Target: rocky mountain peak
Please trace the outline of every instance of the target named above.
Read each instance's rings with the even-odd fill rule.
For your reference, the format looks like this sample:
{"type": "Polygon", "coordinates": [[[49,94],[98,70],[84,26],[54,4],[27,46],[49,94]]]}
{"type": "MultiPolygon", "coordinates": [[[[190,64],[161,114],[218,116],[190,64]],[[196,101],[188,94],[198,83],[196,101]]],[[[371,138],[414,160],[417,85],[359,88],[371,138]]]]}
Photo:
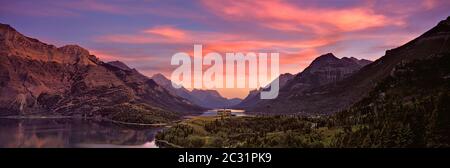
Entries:
{"type": "Polygon", "coordinates": [[[310,89],[327,84],[334,83],[334,84],[346,78],[355,72],[359,70],[364,66],[371,63],[371,61],[365,60],[360,60],[356,58],[352,57],[344,57],[341,59],[338,58],[331,53],[318,56],[304,71],[298,74],[291,80],[287,81],[286,86],[281,89],[288,91],[296,90],[296,92],[301,93],[306,90],[310,89]]]}
{"type": "Polygon", "coordinates": [[[58,48],[58,50],[65,54],[67,54],[69,55],[78,57],[83,56],[87,56],[89,55],[89,51],[77,45],[65,45],[65,46],[58,48]]]}
{"type": "Polygon", "coordinates": [[[6,41],[6,40],[18,35],[22,35],[14,29],[14,28],[7,24],[4,24],[0,23],[0,40],[2,41],[6,41]]]}
{"type": "MultiPolygon", "coordinates": [[[[136,70],[125,72],[99,60],[85,49],[77,45],[69,45],[58,48],[40,41],[23,35],[7,25],[0,23],[0,116],[11,115],[44,114],[49,114],[73,116],[90,116],[110,118],[114,114],[121,113],[120,108],[124,107],[128,110],[134,110],[142,114],[152,111],[151,115],[155,115],[156,118],[166,119],[167,115],[178,116],[174,112],[194,112],[203,111],[201,107],[189,103],[180,97],[171,94],[157,85],[154,81],[141,74],[136,70]]],[[[126,67],[124,63],[116,63],[126,67]]]]}
{"type": "Polygon", "coordinates": [[[357,58],[353,57],[343,57],[342,60],[346,61],[355,62],[359,61],[357,58]]]}
{"type": "Polygon", "coordinates": [[[332,65],[336,64],[341,60],[335,56],[331,53],[327,53],[327,54],[322,55],[313,60],[309,66],[306,68],[309,69],[311,71],[316,71],[318,69],[332,65]]]}
{"type": "Polygon", "coordinates": [[[332,61],[339,60],[339,58],[338,58],[332,53],[329,53],[322,55],[316,58],[314,61],[318,62],[325,61],[327,62],[332,61]]]}
{"type": "Polygon", "coordinates": [[[36,54],[36,52],[45,52],[49,50],[55,50],[56,48],[55,46],[46,44],[39,41],[39,40],[27,37],[18,32],[8,24],[1,24],[0,22],[0,48],[2,49],[0,52],[4,52],[17,55],[21,55],[25,54],[29,57],[36,54]],[[31,52],[29,51],[34,50],[31,52]]]}
{"type": "Polygon", "coordinates": [[[94,65],[98,63],[98,59],[95,56],[91,55],[90,55],[89,51],[78,45],[66,45],[64,46],[56,49],[64,56],[62,56],[65,64],[66,63],[75,64],[73,63],[84,65],[94,65]]]}
{"type": "Polygon", "coordinates": [[[68,45],[58,48],[53,45],[46,44],[36,39],[27,37],[17,31],[9,25],[5,24],[0,24],[0,52],[7,56],[15,56],[31,60],[37,60],[47,62],[55,62],[65,64],[92,65],[98,64],[99,60],[94,56],[89,54],[89,51],[77,45],[68,45]]]}
{"type": "Polygon", "coordinates": [[[318,57],[312,61],[309,67],[309,69],[313,69],[312,70],[317,68],[324,67],[326,65],[333,64],[339,61],[340,59],[335,56],[331,53],[327,53],[327,54],[322,55],[318,57]]]}
{"type": "Polygon", "coordinates": [[[3,32],[8,32],[6,31],[13,32],[17,32],[14,28],[7,24],[4,24],[0,23],[0,31],[3,32]]]}
{"type": "Polygon", "coordinates": [[[306,69],[304,70],[309,71],[316,71],[320,69],[326,68],[327,69],[332,68],[351,67],[356,66],[359,68],[366,65],[371,63],[372,61],[367,60],[363,59],[360,60],[354,57],[344,57],[340,59],[335,56],[335,55],[331,53],[327,53],[327,54],[322,55],[313,60],[310,66],[306,69]]]}

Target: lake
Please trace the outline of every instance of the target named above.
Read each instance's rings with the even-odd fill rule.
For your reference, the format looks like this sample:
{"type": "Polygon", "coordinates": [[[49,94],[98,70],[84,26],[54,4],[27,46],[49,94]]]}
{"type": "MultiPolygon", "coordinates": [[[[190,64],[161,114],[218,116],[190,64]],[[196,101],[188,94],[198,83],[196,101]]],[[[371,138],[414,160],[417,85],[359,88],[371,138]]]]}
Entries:
{"type": "MultiPolygon", "coordinates": [[[[155,127],[147,126],[145,127],[129,126],[113,123],[109,121],[99,121],[88,119],[62,118],[30,118],[26,119],[10,118],[0,118],[0,148],[28,147],[35,148],[58,148],[62,147],[77,148],[159,148],[155,141],[155,135],[165,127],[155,127]]],[[[216,116],[218,110],[210,110],[202,113],[200,116],[216,116]]],[[[232,114],[236,116],[247,116],[242,110],[232,110],[232,114]]]]}
{"type": "MultiPolygon", "coordinates": [[[[246,111],[242,110],[239,110],[231,109],[231,114],[235,116],[247,116],[250,115],[244,112],[246,111]]],[[[215,110],[209,110],[205,112],[204,112],[199,116],[217,116],[217,113],[218,109],[213,109],[215,110]]]]}
{"type": "Polygon", "coordinates": [[[30,147],[34,148],[49,147],[64,147],[111,148],[109,147],[118,148],[122,147],[131,148],[154,148],[158,147],[155,143],[154,138],[157,132],[163,129],[163,127],[134,128],[105,121],[98,121],[66,118],[52,119],[10,119],[2,118],[0,121],[0,147],[30,147]]]}

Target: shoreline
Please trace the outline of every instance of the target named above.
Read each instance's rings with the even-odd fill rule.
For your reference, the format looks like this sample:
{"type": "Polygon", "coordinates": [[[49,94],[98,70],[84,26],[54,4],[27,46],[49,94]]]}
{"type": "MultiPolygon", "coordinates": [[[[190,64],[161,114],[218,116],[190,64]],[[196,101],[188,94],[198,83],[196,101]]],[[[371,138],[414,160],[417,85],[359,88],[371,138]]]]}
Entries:
{"type": "Polygon", "coordinates": [[[146,126],[161,127],[169,125],[172,123],[181,122],[178,120],[168,123],[152,123],[154,124],[139,123],[127,122],[109,119],[107,118],[85,117],[65,116],[2,116],[0,119],[89,119],[101,121],[106,121],[118,124],[126,125],[139,126],[146,126]]]}
{"type": "MultiPolygon", "coordinates": [[[[22,116],[18,115],[10,116],[0,116],[0,119],[89,119],[99,121],[105,121],[123,125],[136,126],[146,126],[159,127],[170,126],[170,125],[179,123],[183,121],[192,119],[199,116],[206,117],[213,117],[215,116],[201,116],[205,112],[203,112],[199,114],[194,114],[182,116],[181,119],[171,121],[163,123],[154,123],[150,124],[144,123],[138,123],[121,121],[117,120],[113,120],[108,118],[100,117],[102,118],[94,117],[86,117],[72,116],[52,115],[28,115],[22,116]]],[[[251,114],[247,116],[250,117],[254,115],[255,114],[251,114]]]]}

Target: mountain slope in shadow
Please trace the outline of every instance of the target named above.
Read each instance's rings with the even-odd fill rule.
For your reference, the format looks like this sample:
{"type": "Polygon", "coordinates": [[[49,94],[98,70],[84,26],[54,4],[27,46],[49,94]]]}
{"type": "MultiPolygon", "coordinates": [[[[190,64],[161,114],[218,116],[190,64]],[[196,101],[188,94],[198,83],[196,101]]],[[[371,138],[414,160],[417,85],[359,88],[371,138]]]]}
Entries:
{"type": "Polygon", "coordinates": [[[257,112],[265,112],[275,114],[297,113],[302,114],[330,114],[347,108],[354,103],[360,100],[381,81],[390,75],[394,69],[396,65],[413,61],[418,60],[428,59],[442,53],[446,53],[450,51],[450,46],[449,42],[450,34],[450,17],[441,22],[433,28],[415,39],[407,43],[400,47],[386,51],[385,56],[366,66],[357,72],[341,81],[305,90],[298,88],[286,86],[281,89],[277,99],[258,103],[254,108],[248,109],[257,112]]]}
{"type": "MultiPolygon", "coordinates": [[[[331,53],[329,53],[320,56],[313,60],[311,64],[303,71],[295,75],[288,74],[284,74],[280,75],[279,79],[280,83],[280,91],[292,90],[296,90],[297,93],[301,92],[317,87],[328,84],[334,84],[348,77],[359,70],[366,65],[371,63],[371,61],[362,59],[361,60],[351,57],[344,57],[340,59],[335,56],[331,53]]],[[[271,101],[269,100],[260,100],[260,90],[251,92],[247,98],[243,102],[236,107],[239,108],[243,108],[249,110],[265,104],[271,101]]]]}

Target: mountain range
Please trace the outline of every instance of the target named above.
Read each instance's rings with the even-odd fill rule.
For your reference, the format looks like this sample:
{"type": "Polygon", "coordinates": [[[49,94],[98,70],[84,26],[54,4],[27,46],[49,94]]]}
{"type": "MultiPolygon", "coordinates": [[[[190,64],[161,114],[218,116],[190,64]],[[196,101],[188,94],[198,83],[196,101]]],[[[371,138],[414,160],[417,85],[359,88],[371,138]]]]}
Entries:
{"type": "MultiPolygon", "coordinates": [[[[247,108],[263,114],[252,117],[235,117],[212,121],[206,119],[203,123],[196,119],[177,125],[157,135],[157,139],[162,139],[179,146],[192,147],[193,138],[215,139],[215,141],[205,141],[194,147],[279,147],[322,148],[326,147],[339,148],[445,148],[450,146],[450,20],[449,16],[430,30],[404,45],[388,51],[379,59],[371,63],[367,61],[348,58],[339,59],[330,54],[326,54],[317,58],[302,72],[290,78],[282,88],[277,99],[269,100],[255,100],[254,104],[249,103],[247,108]]],[[[258,90],[254,90],[242,103],[253,101],[247,98],[258,94],[258,90]]]]}
{"type": "MultiPolygon", "coordinates": [[[[339,69],[349,73],[343,73],[336,71],[328,71],[325,69],[317,69],[316,64],[319,68],[322,63],[313,62],[310,67],[306,68],[304,72],[298,74],[283,87],[281,88],[277,99],[262,101],[247,109],[248,111],[276,114],[329,114],[344,110],[368,95],[368,93],[384,79],[391,76],[397,65],[419,60],[423,60],[435,57],[437,55],[450,52],[450,45],[448,41],[450,37],[450,17],[440,22],[430,30],[413,40],[397,48],[386,51],[386,54],[379,59],[363,67],[357,71],[353,71],[350,69],[339,69]],[[321,77],[316,77],[310,78],[317,72],[321,77]]],[[[316,59],[318,62],[321,57],[325,60],[337,60],[329,54],[327,54],[316,59]]],[[[363,61],[361,66],[369,62],[363,61]]],[[[354,60],[349,58],[343,61],[354,60]]]]}
{"type": "MultiPolygon", "coordinates": [[[[280,87],[281,91],[288,91],[295,90],[296,93],[302,92],[309,89],[327,84],[333,84],[346,78],[360,69],[366,65],[371,63],[371,61],[363,59],[359,60],[353,57],[344,57],[341,59],[338,58],[331,53],[327,53],[316,58],[312,62],[305,70],[295,75],[289,74],[283,74],[279,76],[280,87]]],[[[235,106],[235,108],[242,108],[251,111],[259,106],[262,106],[271,100],[262,100],[258,97],[260,97],[260,89],[250,92],[249,94],[241,103],[235,106]]]]}
{"type": "Polygon", "coordinates": [[[73,116],[103,118],[131,122],[161,122],[171,119],[176,119],[182,115],[196,113],[209,108],[240,107],[248,111],[273,114],[331,114],[348,109],[368,96],[387,79],[393,77],[400,72],[399,66],[414,63],[418,61],[447,57],[450,52],[450,45],[447,41],[450,37],[450,17],[438,24],[430,30],[413,40],[397,48],[386,51],[386,54],[374,62],[345,57],[340,59],[329,53],[318,57],[302,72],[294,75],[284,74],[280,76],[280,92],[277,99],[269,100],[258,100],[261,89],[252,91],[243,101],[223,98],[217,91],[209,90],[195,90],[190,91],[184,88],[176,89],[172,87],[170,80],[159,74],[149,78],[119,61],[105,63],[85,49],[76,45],[68,45],[61,47],[56,47],[25,36],[8,25],[0,24],[0,116],[22,115],[50,115],[73,116]]]}
{"type": "Polygon", "coordinates": [[[174,88],[171,81],[162,74],[154,74],[151,78],[157,83],[163,87],[167,90],[172,94],[186,99],[193,103],[202,107],[211,109],[218,108],[228,108],[239,104],[242,100],[238,98],[227,99],[222,96],[215,90],[210,90],[194,89],[190,91],[183,87],[179,88],[174,88]]]}
{"type": "Polygon", "coordinates": [[[204,110],[204,108],[197,106],[182,98],[173,95],[149,78],[119,62],[104,63],[95,56],[90,54],[88,50],[76,45],[67,45],[59,48],[25,36],[6,24],[0,24],[0,116],[15,115],[55,115],[105,118],[137,122],[145,118],[154,121],[161,121],[168,118],[175,118],[181,114],[197,112],[204,110]]]}

